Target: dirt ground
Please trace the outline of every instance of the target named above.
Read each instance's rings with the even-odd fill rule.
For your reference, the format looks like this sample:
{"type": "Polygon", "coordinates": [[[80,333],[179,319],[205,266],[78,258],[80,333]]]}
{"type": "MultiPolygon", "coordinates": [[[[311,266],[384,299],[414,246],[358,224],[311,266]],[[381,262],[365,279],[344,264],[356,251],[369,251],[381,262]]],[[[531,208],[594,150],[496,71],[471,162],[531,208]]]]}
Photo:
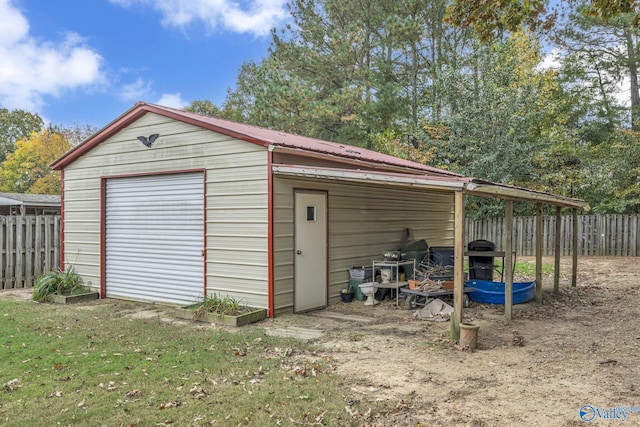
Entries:
{"type": "MultiPolygon", "coordinates": [[[[352,399],[366,402],[385,401],[389,411],[378,416],[363,419],[363,425],[380,426],[569,426],[587,424],[580,416],[581,407],[585,413],[584,419],[595,425],[640,425],[640,397],[640,286],[638,258],[606,257],[579,258],[577,288],[570,288],[571,258],[562,258],[560,293],[553,295],[553,275],[543,279],[543,304],[532,302],[513,306],[513,322],[505,323],[503,306],[474,303],[464,311],[464,319],[480,325],[477,351],[462,350],[449,340],[449,324],[414,319],[413,311],[395,307],[395,301],[385,300],[381,306],[364,306],[362,302],[340,303],[320,312],[303,315],[283,316],[267,322],[267,327],[287,324],[324,330],[325,334],[318,340],[318,356],[330,359],[337,371],[351,380],[352,399]],[[620,406],[617,413],[620,418],[610,418],[620,406]]],[[[545,258],[545,262],[553,263],[553,258],[545,258]]]]}
{"type": "MultiPolygon", "coordinates": [[[[414,311],[387,299],[376,307],[366,306],[361,302],[339,303],[321,311],[300,315],[285,315],[256,324],[267,331],[291,328],[321,332],[321,336],[312,340],[315,352],[295,356],[328,360],[337,373],[347,378],[352,387],[345,403],[345,411],[353,413],[354,425],[373,426],[574,426],[585,424],[602,425],[640,425],[640,282],[638,278],[640,258],[606,257],[585,257],[579,259],[577,288],[570,288],[571,258],[562,258],[560,294],[553,294],[553,276],[545,277],[543,284],[543,304],[532,302],[513,306],[514,319],[508,325],[504,320],[504,306],[473,303],[464,312],[464,320],[480,325],[477,350],[472,352],[449,341],[449,324],[420,320],[413,317],[414,311]],[[350,406],[357,402],[377,409],[369,413],[356,413],[350,406]]],[[[141,309],[136,316],[156,316],[161,308],[151,305],[149,310],[141,309]]],[[[25,292],[2,291],[1,297],[25,297],[25,292]]],[[[545,258],[545,262],[553,263],[553,258],[545,258]]]]}

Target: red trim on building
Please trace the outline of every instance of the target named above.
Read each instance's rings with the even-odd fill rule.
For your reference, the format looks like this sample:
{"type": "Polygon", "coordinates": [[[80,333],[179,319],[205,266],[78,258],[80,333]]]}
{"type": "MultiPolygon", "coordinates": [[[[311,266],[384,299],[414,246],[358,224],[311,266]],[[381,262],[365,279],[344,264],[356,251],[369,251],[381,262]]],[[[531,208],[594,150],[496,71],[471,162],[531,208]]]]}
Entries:
{"type": "Polygon", "coordinates": [[[140,177],[147,176],[151,176],[170,175],[188,173],[196,173],[200,172],[206,174],[206,168],[195,168],[193,169],[185,169],[169,170],[161,171],[145,172],[124,174],[112,175],[101,177],[106,179],[119,178],[140,177]]]}
{"type": "Polygon", "coordinates": [[[323,190],[321,191],[325,196],[325,208],[326,234],[325,238],[326,248],[326,261],[325,259],[326,273],[325,271],[327,281],[326,284],[326,306],[329,306],[329,301],[330,297],[329,292],[329,282],[330,284],[329,275],[329,269],[330,247],[330,228],[329,213],[330,209],[329,202],[329,190],[323,190]]]}
{"type": "Polygon", "coordinates": [[[203,241],[203,281],[203,296],[207,296],[207,173],[206,169],[201,169],[203,176],[203,241]]]}
{"type": "Polygon", "coordinates": [[[106,225],[106,183],[107,177],[101,177],[100,180],[100,298],[106,298],[106,225]]]}
{"type": "Polygon", "coordinates": [[[61,180],[61,200],[60,198],[61,206],[60,231],[60,249],[61,247],[60,256],[60,265],[62,270],[65,271],[65,256],[64,247],[65,249],[64,240],[65,242],[64,235],[64,217],[65,213],[64,206],[64,170],[61,170],[60,178],[61,180]]]}
{"type": "Polygon", "coordinates": [[[272,319],[275,315],[275,305],[274,260],[274,196],[272,164],[273,160],[273,152],[269,149],[267,159],[268,157],[268,316],[272,319]]]}

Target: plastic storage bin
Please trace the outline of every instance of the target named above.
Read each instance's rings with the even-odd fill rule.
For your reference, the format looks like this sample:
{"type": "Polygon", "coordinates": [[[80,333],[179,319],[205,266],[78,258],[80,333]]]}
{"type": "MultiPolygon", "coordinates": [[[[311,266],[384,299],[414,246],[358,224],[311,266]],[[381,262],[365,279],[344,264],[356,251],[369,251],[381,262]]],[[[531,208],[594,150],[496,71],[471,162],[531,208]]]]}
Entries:
{"type": "Polygon", "coordinates": [[[354,266],[349,269],[349,274],[351,279],[364,279],[362,280],[371,279],[372,277],[372,267],[358,266],[354,266]]]}
{"type": "Polygon", "coordinates": [[[354,296],[355,300],[360,301],[364,301],[366,298],[362,292],[359,286],[361,284],[365,282],[365,279],[357,279],[351,278],[349,281],[349,285],[351,289],[354,293],[354,296]]]}

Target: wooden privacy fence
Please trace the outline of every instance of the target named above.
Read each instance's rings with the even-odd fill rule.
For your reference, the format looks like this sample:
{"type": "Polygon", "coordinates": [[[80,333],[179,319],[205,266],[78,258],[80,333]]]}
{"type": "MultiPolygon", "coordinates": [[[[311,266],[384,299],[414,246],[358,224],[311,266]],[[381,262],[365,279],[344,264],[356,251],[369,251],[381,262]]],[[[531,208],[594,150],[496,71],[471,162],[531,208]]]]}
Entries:
{"type": "Polygon", "coordinates": [[[1,251],[0,266],[1,275],[0,280],[0,289],[6,289],[32,287],[36,278],[42,273],[58,269],[60,265],[60,216],[45,215],[47,216],[0,216],[0,247],[1,251]]]}
{"type": "MultiPolygon", "coordinates": [[[[582,215],[577,217],[578,224],[578,255],[619,256],[640,256],[640,214],[631,215],[582,215]]],[[[504,218],[493,218],[480,220],[467,220],[465,228],[465,241],[468,242],[479,239],[489,240],[496,244],[496,250],[502,250],[504,233],[504,218]]],[[[517,254],[526,255],[535,255],[536,217],[515,217],[513,223],[513,247],[517,254]]],[[[543,235],[542,250],[543,255],[554,255],[555,235],[556,220],[555,216],[544,216],[542,222],[543,235]]],[[[571,215],[561,217],[560,251],[563,256],[572,255],[572,241],[573,219],[571,215]]]]}
{"type": "MultiPolygon", "coordinates": [[[[7,289],[32,287],[36,278],[43,273],[58,269],[60,265],[60,216],[0,216],[0,289],[7,289]]],[[[578,255],[632,256],[640,256],[640,214],[630,215],[588,215],[578,216],[578,255]]],[[[481,239],[492,241],[496,244],[496,250],[503,250],[504,218],[492,218],[481,220],[467,220],[465,228],[465,242],[481,239]]],[[[535,217],[515,217],[513,224],[513,246],[517,254],[530,256],[535,255],[535,217]]],[[[545,216],[542,221],[543,235],[542,250],[544,255],[553,255],[555,243],[555,216],[545,216]]],[[[560,249],[563,256],[572,255],[572,240],[573,220],[572,216],[563,216],[561,220],[560,249]]]]}

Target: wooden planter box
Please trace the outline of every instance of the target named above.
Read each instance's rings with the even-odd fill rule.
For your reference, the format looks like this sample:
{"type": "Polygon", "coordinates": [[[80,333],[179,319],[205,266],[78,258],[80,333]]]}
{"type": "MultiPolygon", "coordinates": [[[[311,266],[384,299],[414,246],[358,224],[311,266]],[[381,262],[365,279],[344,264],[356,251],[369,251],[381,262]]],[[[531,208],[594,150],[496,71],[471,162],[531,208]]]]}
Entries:
{"type": "Polygon", "coordinates": [[[235,315],[222,315],[215,313],[202,313],[199,317],[195,318],[195,312],[196,308],[193,306],[189,306],[176,309],[175,314],[177,318],[218,324],[237,327],[260,321],[266,318],[267,313],[267,309],[256,309],[250,308],[248,312],[235,315]]]}
{"type": "Polygon", "coordinates": [[[51,295],[47,298],[49,302],[60,304],[71,304],[83,302],[97,299],[99,296],[98,292],[93,291],[91,292],[84,293],[73,295],[51,295]]]}

